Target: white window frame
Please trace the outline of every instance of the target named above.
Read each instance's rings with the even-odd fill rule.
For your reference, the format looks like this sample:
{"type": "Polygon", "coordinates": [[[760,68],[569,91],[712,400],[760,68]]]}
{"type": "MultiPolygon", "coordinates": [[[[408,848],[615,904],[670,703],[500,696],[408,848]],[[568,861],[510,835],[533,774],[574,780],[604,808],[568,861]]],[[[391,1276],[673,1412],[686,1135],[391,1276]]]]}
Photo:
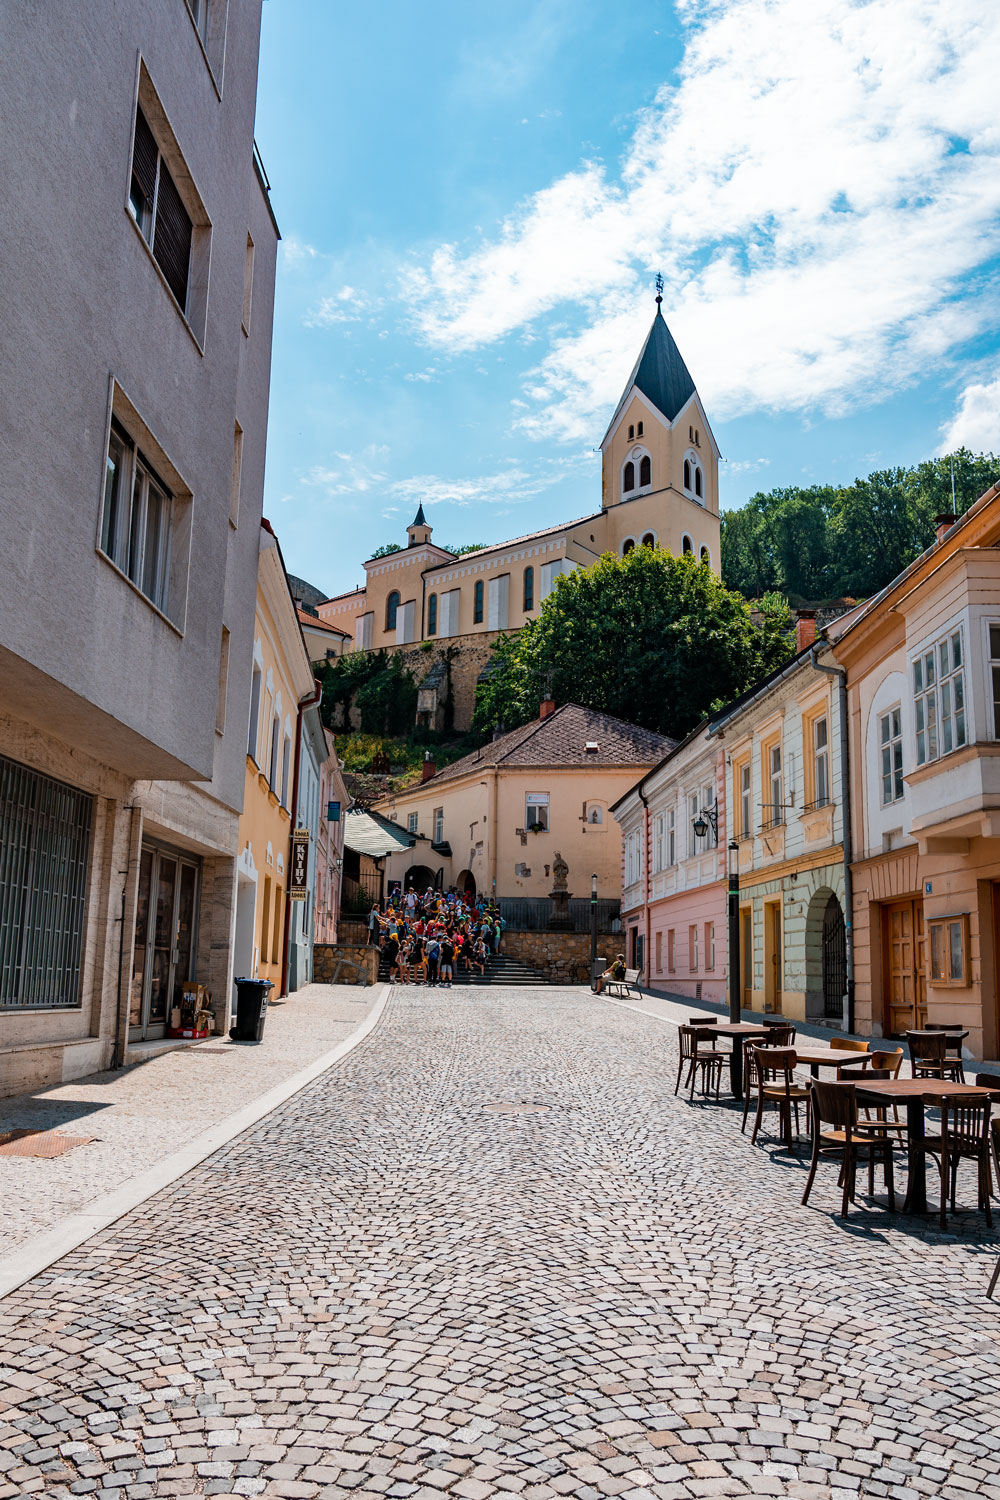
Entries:
{"type": "Polygon", "coordinates": [[[752,774],[751,763],[749,759],[739,767],[740,781],[739,793],[740,797],[741,819],[740,835],[744,838],[752,837],[753,829],[752,798],[752,774]]]}
{"type": "Polygon", "coordinates": [[[667,810],[666,835],[666,850],[668,867],[676,865],[676,808],[672,807],[667,810]]]}
{"type": "Polygon", "coordinates": [[[664,866],[666,819],[665,813],[659,813],[654,820],[653,839],[653,873],[658,873],[663,870],[664,866]]]}
{"type": "Polygon", "coordinates": [[[783,762],[781,741],[770,744],[767,748],[768,760],[767,773],[770,796],[768,807],[770,815],[768,822],[773,828],[784,823],[783,762]]]}
{"type": "Polygon", "coordinates": [[[410,812],[407,816],[407,833],[414,834],[418,833],[419,812],[410,812]]]}
{"type": "Polygon", "coordinates": [[[548,832],[550,827],[549,816],[549,792],[534,792],[528,791],[525,795],[525,828],[532,831],[537,823],[542,825],[542,831],[548,832]]]}
{"type": "Polygon", "coordinates": [[[986,626],[986,647],[988,671],[988,687],[991,693],[992,710],[991,733],[994,739],[1000,740],[1000,621],[987,621],[986,626]]]}
{"type": "Polygon", "coordinates": [[[967,701],[965,687],[966,654],[962,625],[955,625],[910,660],[910,681],[914,699],[914,738],[917,766],[929,764],[968,744],[967,701]]]}
{"type": "Polygon", "coordinates": [[[813,785],[813,802],[816,807],[827,806],[831,799],[830,762],[829,753],[829,716],[824,713],[812,720],[813,785]],[[822,728],[822,743],[819,735],[822,728]]]}
{"type": "Polygon", "coordinates": [[[444,843],[444,809],[443,806],[433,809],[433,834],[432,843],[438,845],[444,843]]]}
{"type": "Polygon", "coordinates": [[[122,424],[113,417],[106,456],[100,543],[101,551],[160,612],[168,615],[170,602],[169,592],[175,497],[122,424]],[[151,497],[157,496],[157,510],[152,535],[150,531],[151,497]],[[113,467],[112,454],[118,455],[113,467]]]}
{"type": "Polygon", "coordinates": [[[702,852],[706,846],[706,841],[695,834],[693,824],[700,814],[701,806],[700,792],[687,794],[687,806],[688,810],[687,827],[687,846],[688,857],[694,857],[702,852]]]}
{"type": "Polygon", "coordinates": [[[903,779],[903,735],[901,702],[891,706],[879,715],[878,731],[879,773],[881,786],[880,803],[882,807],[889,807],[904,797],[905,787],[903,779]]]}

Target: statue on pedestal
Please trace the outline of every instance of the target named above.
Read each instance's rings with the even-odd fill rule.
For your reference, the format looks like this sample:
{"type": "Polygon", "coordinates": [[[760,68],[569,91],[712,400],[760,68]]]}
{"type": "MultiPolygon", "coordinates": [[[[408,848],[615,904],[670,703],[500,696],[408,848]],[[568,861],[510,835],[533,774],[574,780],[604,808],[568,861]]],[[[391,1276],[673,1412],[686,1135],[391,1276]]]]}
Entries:
{"type": "Polygon", "coordinates": [[[574,925],[568,910],[568,904],[571,894],[568,890],[567,881],[569,867],[559,851],[556,851],[553,863],[553,887],[550,893],[552,904],[552,913],[547,924],[548,931],[574,931],[574,925]]]}

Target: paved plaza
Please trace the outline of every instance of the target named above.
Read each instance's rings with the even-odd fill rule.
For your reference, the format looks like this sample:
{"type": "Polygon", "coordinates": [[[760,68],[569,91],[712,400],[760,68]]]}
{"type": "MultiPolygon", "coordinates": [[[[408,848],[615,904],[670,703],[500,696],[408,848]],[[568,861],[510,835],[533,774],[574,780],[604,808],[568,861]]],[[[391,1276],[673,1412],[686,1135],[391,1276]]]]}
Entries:
{"type": "MultiPolygon", "coordinates": [[[[377,1029],[340,1063],[186,1176],[0,1302],[0,1497],[94,1495],[99,1500],[195,1495],[484,1500],[503,1492],[529,1500],[739,1495],[1000,1497],[1000,1306],[984,1297],[997,1246],[976,1214],[960,1215],[954,1237],[862,1205],[841,1223],[835,1166],[822,1167],[809,1209],[799,1208],[804,1166],[742,1136],[734,1110],[673,1097],[678,1033],[671,1023],[567,989],[509,990],[396,991],[377,1029]]],[[[964,1203],[975,1201],[971,1176],[959,1186],[964,1203]]]]}

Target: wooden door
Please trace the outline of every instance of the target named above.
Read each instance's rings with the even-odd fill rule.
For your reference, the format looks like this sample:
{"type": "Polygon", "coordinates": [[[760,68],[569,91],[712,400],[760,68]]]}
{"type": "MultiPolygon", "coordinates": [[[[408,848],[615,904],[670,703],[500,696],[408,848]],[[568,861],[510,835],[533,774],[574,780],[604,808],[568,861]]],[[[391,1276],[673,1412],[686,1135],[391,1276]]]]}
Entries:
{"type": "Polygon", "coordinates": [[[909,1029],[919,1029],[925,1025],[927,1013],[924,920],[922,902],[913,899],[887,904],[883,909],[884,996],[884,1027],[887,1034],[898,1035],[909,1029]]]}
{"type": "Polygon", "coordinates": [[[765,903],[764,913],[765,925],[764,983],[765,987],[765,1011],[780,1012],[782,1003],[782,927],[781,906],[779,902],[765,903]]]}

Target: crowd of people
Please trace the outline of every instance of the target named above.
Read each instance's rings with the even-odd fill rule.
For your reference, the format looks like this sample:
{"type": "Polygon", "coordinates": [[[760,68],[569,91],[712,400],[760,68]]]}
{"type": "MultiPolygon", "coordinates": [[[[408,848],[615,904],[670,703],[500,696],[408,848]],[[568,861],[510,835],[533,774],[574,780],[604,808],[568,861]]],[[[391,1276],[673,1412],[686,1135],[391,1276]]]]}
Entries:
{"type": "Polygon", "coordinates": [[[505,924],[496,901],[459,893],[455,888],[445,891],[430,887],[421,894],[413,888],[393,891],[384,904],[374,903],[368,918],[369,944],[377,945],[389,965],[389,978],[403,984],[450,987],[463,973],[485,975],[488,962],[499,950],[505,924]]]}

